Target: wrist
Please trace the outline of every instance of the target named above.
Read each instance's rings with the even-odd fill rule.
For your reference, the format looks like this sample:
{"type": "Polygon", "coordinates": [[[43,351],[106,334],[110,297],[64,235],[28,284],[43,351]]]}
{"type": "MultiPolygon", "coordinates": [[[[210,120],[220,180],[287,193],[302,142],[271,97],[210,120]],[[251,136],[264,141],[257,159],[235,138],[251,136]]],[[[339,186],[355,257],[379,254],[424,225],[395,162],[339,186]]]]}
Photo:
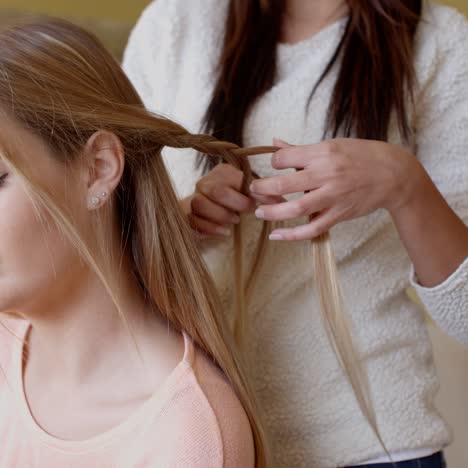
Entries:
{"type": "Polygon", "coordinates": [[[389,203],[387,208],[394,221],[398,220],[414,213],[425,206],[427,200],[431,193],[437,190],[429,176],[424,168],[414,156],[411,161],[404,169],[404,174],[402,177],[402,182],[398,185],[397,192],[392,198],[392,203],[389,203]]]}
{"type": "Polygon", "coordinates": [[[393,216],[398,214],[401,210],[405,211],[417,202],[421,195],[426,189],[428,176],[423,166],[413,154],[399,147],[397,151],[392,151],[390,155],[390,159],[393,163],[391,169],[393,176],[393,182],[390,190],[387,196],[384,208],[393,216]]]}

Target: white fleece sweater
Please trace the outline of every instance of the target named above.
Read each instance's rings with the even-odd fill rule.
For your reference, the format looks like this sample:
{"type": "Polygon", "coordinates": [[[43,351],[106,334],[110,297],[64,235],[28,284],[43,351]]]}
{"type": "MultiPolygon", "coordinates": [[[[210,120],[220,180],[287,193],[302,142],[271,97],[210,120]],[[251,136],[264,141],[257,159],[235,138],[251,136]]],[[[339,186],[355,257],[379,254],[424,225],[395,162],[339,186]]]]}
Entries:
{"type": "MultiPolygon", "coordinates": [[[[386,211],[380,210],[368,216],[338,224],[331,232],[347,305],[357,341],[369,374],[372,395],[380,429],[387,447],[393,453],[442,448],[451,441],[450,430],[434,406],[438,383],[423,312],[407,298],[405,290],[412,282],[432,317],[446,332],[468,345],[468,259],[441,284],[433,288],[421,288],[412,276],[410,260],[386,211]]],[[[352,392],[341,371],[320,321],[316,297],[312,288],[313,280],[309,242],[297,243],[272,243],[249,313],[249,332],[247,350],[253,375],[253,383],[266,411],[277,467],[333,467],[356,463],[382,455],[382,450],[360,412],[352,392]]],[[[124,59],[124,68],[149,109],[177,120],[196,133],[213,91],[216,67],[221,47],[228,0],[155,0],[144,12],[133,32],[124,59]]],[[[416,91],[416,107],[410,111],[410,121],[415,131],[411,149],[423,164],[452,207],[466,222],[468,218],[468,23],[462,15],[450,8],[428,2],[418,31],[415,63],[419,85],[416,91]]],[[[337,45],[345,22],[344,18],[308,39],[293,45],[279,44],[278,49],[278,74],[274,87],[256,103],[245,124],[245,141],[248,146],[270,144],[275,136],[296,144],[314,143],[321,139],[326,112],[337,71],[336,67],[315,93],[306,121],[303,109],[312,87],[337,45]]],[[[205,258],[218,284],[226,306],[226,314],[231,315],[231,244],[229,240],[207,242],[204,251],[205,258]]],[[[166,149],[164,157],[180,197],[191,193],[201,173],[194,168],[195,151],[166,149]]],[[[251,215],[244,217],[249,259],[259,232],[260,222],[251,215]]],[[[279,172],[271,168],[269,154],[250,159],[254,170],[262,177],[279,172]]],[[[389,142],[403,144],[394,120],[390,126],[389,142]]],[[[438,220],[427,219],[428,230],[438,220]]]]}

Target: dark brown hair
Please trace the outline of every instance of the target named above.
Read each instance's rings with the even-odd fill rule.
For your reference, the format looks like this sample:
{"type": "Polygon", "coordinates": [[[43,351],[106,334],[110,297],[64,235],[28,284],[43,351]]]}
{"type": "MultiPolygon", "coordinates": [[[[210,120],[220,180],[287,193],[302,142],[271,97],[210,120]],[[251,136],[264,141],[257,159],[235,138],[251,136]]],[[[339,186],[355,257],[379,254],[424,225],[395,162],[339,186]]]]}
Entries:
{"type": "MultiPolygon", "coordinates": [[[[365,139],[386,140],[391,116],[395,110],[400,130],[405,140],[410,135],[410,128],[406,112],[406,98],[411,95],[414,81],[413,60],[413,45],[415,33],[421,17],[422,0],[347,0],[350,10],[343,35],[335,51],[317,83],[312,83],[309,101],[303,105],[307,112],[313,94],[335,64],[340,60],[340,68],[329,106],[328,116],[324,129],[324,136],[354,136],[365,139]]],[[[226,30],[215,89],[204,119],[204,129],[221,139],[243,145],[243,126],[249,111],[256,100],[271,88],[275,80],[276,64],[276,46],[280,39],[281,21],[285,8],[285,0],[231,0],[226,21],[226,30]]],[[[215,158],[203,159],[206,169],[211,168],[219,161],[215,158]]]]}
{"type": "MultiPolygon", "coordinates": [[[[415,34],[422,14],[422,0],[347,0],[349,13],[343,34],[331,58],[316,83],[311,83],[311,92],[304,108],[306,117],[313,94],[335,65],[339,63],[338,75],[332,94],[324,127],[323,137],[353,137],[386,141],[391,117],[395,112],[401,136],[407,141],[411,133],[406,106],[408,96],[412,101],[415,78],[413,63],[413,47],[415,34]]],[[[231,141],[242,147],[244,122],[254,102],[273,86],[276,76],[276,48],[281,36],[282,19],[286,4],[285,0],[230,0],[226,22],[224,42],[214,92],[203,121],[203,130],[222,140],[231,141]]],[[[370,396],[367,377],[356,353],[344,312],[343,302],[328,232],[312,241],[315,270],[318,274],[316,287],[320,301],[324,324],[332,345],[354,391],[360,408],[384,450],[388,452],[379,430],[370,396]]],[[[241,265],[235,265],[237,297],[241,297],[244,290],[248,299],[252,284],[259,271],[271,223],[266,222],[263,227],[253,269],[246,283],[240,278],[241,265]]],[[[207,171],[223,160],[216,156],[200,156],[198,162],[207,171]]],[[[241,245],[240,228],[236,225],[235,232],[237,245],[241,245]]],[[[243,303],[237,308],[241,311],[246,307],[243,303]]],[[[238,314],[242,321],[245,312],[238,314]]],[[[240,322],[239,330],[245,325],[240,322]]]]}

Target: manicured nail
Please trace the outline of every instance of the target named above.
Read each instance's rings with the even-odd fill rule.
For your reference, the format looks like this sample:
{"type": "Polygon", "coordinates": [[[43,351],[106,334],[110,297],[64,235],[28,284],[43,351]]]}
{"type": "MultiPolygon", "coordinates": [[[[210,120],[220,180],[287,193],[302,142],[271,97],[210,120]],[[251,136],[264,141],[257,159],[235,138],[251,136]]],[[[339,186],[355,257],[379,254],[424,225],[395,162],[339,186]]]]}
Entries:
{"type": "Polygon", "coordinates": [[[269,239],[272,240],[284,240],[284,237],[280,234],[273,233],[269,235],[269,239]]]}
{"type": "Polygon", "coordinates": [[[218,227],[217,229],[216,227],[216,232],[221,235],[225,236],[229,236],[231,235],[231,231],[227,228],[222,227],[218,227]]]}
{"type": "Polygon", "coordinates": [[[254,190],[254,186],[252,183],[249,187],[250,192],[256,192],[254,190]]]}
{"type": "Polygon", "coordinates": [[[262,209],[258,209],[255,211],[255,215],[258,219],[259,218],[263,219],[265,216],[264,210],[262,209]]]}

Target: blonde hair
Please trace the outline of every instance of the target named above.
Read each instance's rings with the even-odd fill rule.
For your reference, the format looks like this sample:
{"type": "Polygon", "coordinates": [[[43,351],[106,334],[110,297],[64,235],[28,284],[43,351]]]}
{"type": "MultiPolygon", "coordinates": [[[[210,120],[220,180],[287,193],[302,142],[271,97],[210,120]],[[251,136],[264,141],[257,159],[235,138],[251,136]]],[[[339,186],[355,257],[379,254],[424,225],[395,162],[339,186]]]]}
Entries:
{"type": "MultiPolygon", "coordinates": [[[[0,33],[0,107],[25,127],[44,139],[65,166],[75,160],[92,134],[100,130],[108,130],[120,138],[125,154],[125,167],[121,182],[109,204],[110,209],[117,213],[121,228],[121,253],[127,254],[144,298],[179,330],[184,330],[191,335],[197,344],[213,358],[229,379],[249,418],[254,437],[257,468],[268,466],[268,447],[257,404],[249,385],[236,341],[222,317],[220,300],[198,250],[193,233],[175,195],[161,156],[162,147],[193,148],[202,153],[221,156],[222,161],[233,165],[244,172],[242,191],[246,194],[253,175],[246,156],[275,151],[275,147],[240,148],[234,144],[220,141],[210,135],[194,135],[173,121],[149,112],[117,62],[93,35],[70,23],[61,20],[46,19],[12,27],[0,33]]],[[[378,431],[363,370],[354,347],[343,308],[343,303],[329,238],[327,234],[313,241],[317,288],[325,325],[334,349],[356,395],[361,409],[377,435],[378,431]]],[[[96,211],[96,242],[89,242],[78,232],[66,210],[53,196],[51,191],[34,181],[34,174],[15,157],[15,150],[2,136],[1,141],[3,156],[21,176],[35,197],[100,278],[119,309],[119,290],[111,265],[116,264],[109,257],[110,246],[106,231],[109,221],[105,213],[96,211]]],[[[234,335],[241,344],[247,306],[265,254],[270,223],[264,223],[251,272],[245,279],[242,255],[235,255],[235,274],[237,313],[234,335]]],[[[242,248],[242,228],[237,226],[234,233],[234,243],[238,253],[242,248]]]]}

